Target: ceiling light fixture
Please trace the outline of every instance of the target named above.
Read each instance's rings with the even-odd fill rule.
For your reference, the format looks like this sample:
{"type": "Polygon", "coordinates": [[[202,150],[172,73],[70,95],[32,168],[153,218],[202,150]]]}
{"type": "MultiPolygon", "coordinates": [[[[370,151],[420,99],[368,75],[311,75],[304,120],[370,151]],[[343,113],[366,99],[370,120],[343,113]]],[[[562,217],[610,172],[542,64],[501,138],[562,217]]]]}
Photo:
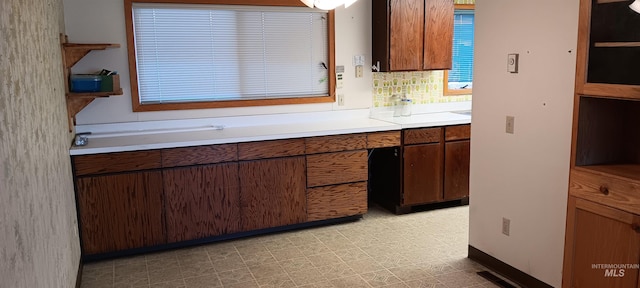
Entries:
{"type": "Polygon", "coordinates": [[[640,0],[636,0],[631,4],[629,6],[630,8],[637,13],[640,13],[640,0]]]}
{"type": "MultiPolygon", "coordinates": [[[[346,9],[346,7],[348,7],[357,1],[358,0],[299,0],[306,5],[311,8],[317,8],[323,10],[332,10],[338,7],[339,6],[344,5],[346,9]]],[[[635,1],[637,2],[640,1],[640,0],[635,1]]]]}

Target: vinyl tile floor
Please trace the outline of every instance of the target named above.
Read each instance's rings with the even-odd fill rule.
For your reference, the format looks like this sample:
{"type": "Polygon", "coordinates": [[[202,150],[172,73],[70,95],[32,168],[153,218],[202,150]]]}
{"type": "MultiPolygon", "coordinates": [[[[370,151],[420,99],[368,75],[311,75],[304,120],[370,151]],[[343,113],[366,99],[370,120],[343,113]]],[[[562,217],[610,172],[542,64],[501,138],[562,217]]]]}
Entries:
{"type": "Polygon", "coordinates": [[[85,288],[120,287],[178,288],[225,287],[346,287],[350,288],[365,287],[498,287],[475,273],[487,269],[467,258],[468,240],[468,205],[401,215],[396,215],[377,207],[371,207],[363,219],[353,222],[254,237],[111,260],[84,264],[81,287],[85,288]]]}

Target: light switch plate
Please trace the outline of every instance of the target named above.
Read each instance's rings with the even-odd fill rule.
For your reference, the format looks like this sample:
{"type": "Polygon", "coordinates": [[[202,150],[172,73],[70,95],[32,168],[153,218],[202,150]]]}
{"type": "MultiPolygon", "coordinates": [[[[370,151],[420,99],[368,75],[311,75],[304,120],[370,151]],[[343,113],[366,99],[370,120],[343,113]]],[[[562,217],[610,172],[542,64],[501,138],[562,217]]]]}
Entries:
{"type": "Polygon", "coordinates": [[[510,219],[502,217],[502,234],[509,236],[510,234],[510,219]]]}
{"type": "Polygon", "coordinates": [[[509,134],[514,134],[515,117],[513,116],[506,116],[506,123],[505,132],[509,134]]]}
{"type": "Polygon", "coordinates": [[[507,69],[508,67],[508,72],[513,73],[518,73],[519,55],[520,54],[508,54],[508,64],[507,69]]]}

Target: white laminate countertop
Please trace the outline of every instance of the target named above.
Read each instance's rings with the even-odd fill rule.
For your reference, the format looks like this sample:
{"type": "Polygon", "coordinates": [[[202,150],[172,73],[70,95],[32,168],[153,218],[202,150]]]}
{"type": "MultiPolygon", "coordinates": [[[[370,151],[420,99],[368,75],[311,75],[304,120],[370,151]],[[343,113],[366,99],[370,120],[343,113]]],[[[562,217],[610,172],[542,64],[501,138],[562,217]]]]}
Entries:
{"type": "Polygon", "coordinates": [[[206,145],[283,139],[370,132],[400,130],[406,128],[429,127],[470,123],[471,117],[467,115],[445,112],[417,114],[406,117],[393,117],[387,114],[378,114],[370,117],[370,109],[284,114],[181,120],[91,125],[81,125],[76,127],[76,133],[91,132],[87,146],[71,146],[69,155],[80,155],[145,150],[206,145]]]}
{"type": "Polygon", "coordinates": [[[399,125],[402,129],[428,127],[442,126],[466,124],[471,123],[471,116],[466,114],[450,112],[439,112],[435,113],[415,114],[409,116],[404,116],[394,117],[389,115],[383,116],[371,116],[375,119],[399,125]]]}

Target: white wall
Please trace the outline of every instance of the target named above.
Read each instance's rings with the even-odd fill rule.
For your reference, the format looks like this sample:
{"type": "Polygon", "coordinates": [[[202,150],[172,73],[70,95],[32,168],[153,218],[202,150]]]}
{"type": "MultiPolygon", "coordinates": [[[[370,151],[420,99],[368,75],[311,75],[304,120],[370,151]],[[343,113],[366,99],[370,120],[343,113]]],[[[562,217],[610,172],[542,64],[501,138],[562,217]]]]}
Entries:
{"type": "Polygon", "coordinates": [[[540,280],[558,288],[561,284],[561,279],[570,154],[570,144],[577,33],[578,0],[476,0],[476,35],[471,159],[470,224],[470,245],[540,280]],[[507,53],[520,53],[520,72],[512,75],[506,71],[507,53]],[[515,116],[515,134],[505,134],[505,119],[507,115],[515,116]],[[502,216],[511,219],[511,236],[501,235],[502,216]]]}
{"type": "Polygon", "coordinates": [[[121,76],[121,81],[124,92],[123,96],[98,99],[91,104],[77,115],[77,124],[89,124],[158,120],[267,114],[366,108],[371,106],[372,75],[370,69],[365,69],[364,77],[355,79],[355,70],[352,64],[352,56],[357,55],[365,55],[366,59],[365,67],[371,67],[371,2],[367,0],[358,1],[347,9],[343,7],[336,9],[336,64],[345,66],[344,88],[345,106],[339,106],[335,103],[234,108],[156,112],[132,112],[129,77],[123,1],[87,0],[64,0],[65,26],[70,42],[85,43],[120,43],[122,48],[94,52],[76,65],[75,72],[82,73],[98,71],[103,68],[118,71],[121,76]]]}
{"type": "Polygon", "coordinates": [[[80,250],[69,150],[71,139],[68,129],[59,33],[63,31],[62,0],[25,1],[21,0],[2,0],[0,4],[0,287],[24,288],[39,287],[74,287],[80,259],[80,250]]]}

